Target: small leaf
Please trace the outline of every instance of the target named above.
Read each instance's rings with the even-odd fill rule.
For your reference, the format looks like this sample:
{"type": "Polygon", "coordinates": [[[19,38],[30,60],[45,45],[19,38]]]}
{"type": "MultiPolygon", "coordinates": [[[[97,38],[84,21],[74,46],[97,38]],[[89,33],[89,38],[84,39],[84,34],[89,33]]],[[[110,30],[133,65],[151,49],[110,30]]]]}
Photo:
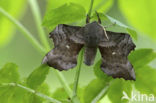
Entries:
{"type": "Polygon", "coordinates": [[[4,87],[0,87],[0,103],[9,103],[9,98],[11,98],[14,93],[15,89],[14,87],[8,86],[2,86],[4,87]]]}
{"type": "MultiPolygon", "coordinates": [[[[24,94],[27,92],[23,89],[15,86],[7,86],[5,87],[9,87],[7,91],[4,91],[6,92],[2,94],[2,98],[5,99],[3,96],[6,95],[4,94],[8,92],[8,93],[11,95],[7,96],[6,97],[7,102],[4,103],[24,103],[23,98],[24,98],[24,94]]],[[[0,100],[1,100],[1,99],[0,98],[0,100]]]]}
{"type": "MultiPolygon", "coordinates": [[[[71,99],[66,92],[64,88],[59,88],[57,89],[56,89],[52,95],[52,97],[62,102],[63,103],[72,103],[71,100],[71,99]]],[[[81,101],[81,99],[83,91],[83,90],[81,87],[80,89],[78,85],[77,93],[77,97],[74,98],[74,102],[78,103],[79,103],[79,99],[78,102],[77,101],[78,97],[81,101]]],[[[71,83],[70,88],[73,89],[73,84],[72,85],[71,83]]]]}
{"type": "Polygon", "coordinates": [[[91,103],[92,100],[106,87],[108,82],[105,80],[99,79],[95,79],[93,80],[92,80],[84,90],[83,99],[83,103],[91,103]]]}
{"type": "Polygon", "coordinates": [[[135,86],[141,93],[145,93],[149,94],[153,93],[152,94],[156,95],[156,69],[154,69],[149,66],[143,66],[145,67],[141,67],[141,68],[136,70],[136,79],[135,86]]]}
{"type": "Polygon", "coordinates": [[[152,50],[154,49],[139,49],[134,51],[128,56],[130,57],[128,57],[131,62],[133,65],[135,69],[135,70],[144,66],[156,58],[156,53],[152,50]]]}
{"type": "Polygon", "coordinates": [[[58,24],[70,23],[75,22],[78,20],[80,20],[84,18],[85,16],[85,10],[81,5],[73,3],[69,3],[71,4],[65,4],[57,8],[53,9],[46,13],[46,14],[43,21],[43,25],[48,27],[52,27],[57,25],[58,24]]]}
{"type": "Polygon", "coordinates": [[[109,90],[108,91],[108,95],[109,99],[113,102],[111,103],[128,103],[126,102],[128,101],[123,99],[122,101],[122,98],[124,95],[125,92],[127,96],[130,97],[131,97],[132,85],[133,81],[129,81],[122,79],[113,79],[115,80],[111,81],[109,90]]]}
{"type": "MultiPolygon", "coordinates": [[[[75,3],[80,5],[84,8],[85,8],[86,11],[89,11],[89,8],[91,0],[48,0],[47,6],[48,10],[52,8],[57,8],[61,6],[62,5],[64,5],[64,3],[72,3],[70,2],[75,3]]],[[[112,7],[114,0],[94,0],[93,10],[91,11],[97,10],[95,11],[105,12],[105,13],[112,7]]]]}
{"type": "Polygon", "coordinates": [[[27,79],[27,84],[30,88],[34,89],[38,89],[36,88],[38,87],[43,83],[46,78],[46,74],[47,75],[49,71],[49,67],[46,65],[42,65],[40,66],[31,73],[27,79]]]}
{"type": "Polygon", "coordinates": [[[19,81],[19,77],[18,68],[16,64],[12,63],[9,63],[5,64],[5,66],[1,69],[0,70],[0,83],[5,83],[14,82],[18,82],[19,81]]]}
{"type": "Polygon", "coordinates": [[[122,93],[123,91],[123,84],[122,86],[123,82],[121,79],[116,79],[114,80],[113,80],[110,87],[108,91],[108,96],[111,101],[113,102],[111,103],[121,103],[121,99],[123,95],[122,93]]]}
{"type": "Polygon", "coordinates": [[[116,23],[118,27],[126,29],[124,30],[128,32],[126,33],[129,33],[134,40],[137,40],[137,32],[124,24],[117,20],[107,15],[106,15],[109,20],[113,23],[116,23]]]}
{"type": "Polygon", "coordinates": [[[27,92],[23,89],[15,86],[9,85],[4,85],[0,86],[0,103],[24,103],[23,100],[24,94],[27,92]]]}
{"type": "Polygon", "coordinates": [[[70,100],[68,100],[69,96],[68,95],[65,91],[64,88],[59,88],[53,93],[52,97],[58,100],[62,101],[62,103],[69,103],[70,100]]]}
{"type": "MultiPolygon", "coordinates": [[[[123,83],[123,88],[122,88],[124,93],[126,93],[126,95],[130,98],[131,98],[132,88],[132,84],[134,84],[134,81],[124,80],[123,83]]],[[[130,100],[126,100],[122,99],[122,102],[124,103],[126,103],[130,100]]]]}
{"type": "Polygon", "coordinates": [[[125,28],[129,27],[119,21],[110,16],[103,14],[104,15],[108,18],[106,19],[109,19],[112,23],[116,23],[118,25],[125,28]]]}
{"type": "MultiPolygon", "coordinates": [[[[119,21],[109,16],[102,13],[99,13],[100,18],[102,21],[102,25],[108,27],[106,26],[110,26],[108,28],[106,28],[106,30],[115,32],[119,32],[126,33],[130,34],[133,39],[136,40],[137,40],[137,32],[131,28],[127,26],[119,21]],[[111,26],[108,25],[112,25],[112,26],[111,26]],[[113,25],[111,24],[115,24],[113,25]]],[[[95,12],[92,18],[93,20],[97,20],[97,17],[95,12]]]]}

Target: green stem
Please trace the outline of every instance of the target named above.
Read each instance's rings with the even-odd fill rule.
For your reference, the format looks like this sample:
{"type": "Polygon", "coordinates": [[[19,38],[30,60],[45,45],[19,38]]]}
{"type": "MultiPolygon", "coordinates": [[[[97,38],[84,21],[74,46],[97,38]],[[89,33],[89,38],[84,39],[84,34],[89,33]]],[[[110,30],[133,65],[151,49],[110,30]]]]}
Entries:
{"type": "MultiPolygon", "coordinates": [[[[76,100],[75,97],[77,97],[77,91],[79,79],[81,67],[83,59],[84,49],[82,49],[79,56],[80,56],[78,61],[79,61],[78,65],[76,69],[76,73],[75,78],[73,92],[72,101],[75,102],[79,102],[77,98],[76,100]]],[[[90,18],[93,6],[94,0],[91,0],[90,6],[88,14],[89,19],[90,18]]]]}
{"type": "Polygon", "coordinates": [[[106,85],[97,96],[93,99],[91,103],[96,103],[102,98],[104,94],[106,94],[107,91],[109,87],[109,85],[106,85]]]}
{"type": "Polygon", "coordinates": [[[33,94],[38,96],[53,103],[63,103],[59,101],[46,95],[39,92],[37,92],[34,90],[30,88],[24,86],[20,84],[14,83],[2,83],[1,86],[16,86],[25,90],[31,93],[33,93],[33,94]]]}
{"type": "Polygon", "coordinates": [[[22,32],[23,32],[24,36],[31,42],[33,46],[39,50],[40,52],[45,53],[45,50],[39,43],[32,35],[23,25],[9,14],[3,9],[0,7],[0,13],[1,13],[8,19],[22,32]]]}
{"type": "MultiPolygon", "coordinates": [[[[43,53],[41,54],[45,53],[43,54],[47,53],[45,49],[42,48],[42,47],[32,35],[32,34],[28,32],[26,28],[19,22],[10,15],[4,10],[1,8],[0,7],[0,12],[14,24],[20,29],[18,30],[21,30],[23,32],[24,36],[28,37],[27,38],[32,44],[33,45],[40,51],[43,53]]],[[[59,79],[59,80],[64,87],[64,88],[70,97],[72,96],[72,92],[70,91],[72,91],[68,85],[66,81],[64,75],[63,77],[62,73],[58,72],[56,72],[57,76],[59,79]]]]}
{"type": "Polygon", "coordinates": [[[29,0],[30,5],[33,13],[33,15],[35,19],[36,24],[38,31],[40,39],[42,43],[45,47],[48,52],[50,49],[50,48],[49,44],[45,35],[45,33],[41,25],[42,23],[41,24],[42,19],[41,21],[41,15],[39,11],[40,11],[36,0],[29,0]]]}
{"type": "Polygon", "coordinates": [[[77,95],[77,91],[79,79],[81,67],[83,59],[84,49],[82,49],[79,54],[79,56],[78,61],[79,61],[78,65],[76,69],[76,73],[74,83],[73,94],[72,98],[76,97],[77,95]]]}
{"type": "Polygon", "coordinates": [[[88,14],[89,18],[90,18],[93,6],[94,0],[91,0],[90,6],[88,14]]]}

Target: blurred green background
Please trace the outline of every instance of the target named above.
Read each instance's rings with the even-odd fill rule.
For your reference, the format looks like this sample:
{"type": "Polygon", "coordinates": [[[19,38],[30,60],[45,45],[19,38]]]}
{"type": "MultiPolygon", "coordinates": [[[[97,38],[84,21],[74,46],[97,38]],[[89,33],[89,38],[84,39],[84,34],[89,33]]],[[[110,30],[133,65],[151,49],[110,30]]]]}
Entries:
{"type": "MultiPolygon", "coordinates": [[[[104,8],[98,11],[101,11],[112,17],[133,28],[137,31],[138,35],[138,39],[139,40],[135,41],[137,48],[152,48],[156,51],[156,29],[155,31],[156,25],[156,1],[154,0],[101,0],[101,3],[98,5],[104,6],[104,8]]],[[[23,78],[29,75],[34,69],[40,65],[44,55],[41,55],[21,33],[17,28],[0,14],[0,67],[2,67],[5,63],[9,62],[13,62],[17,64],[19,68],[20,73],[23,78]]],[[[35,25],[35,21],[29,4],[27,0],[0,0],[0,6],[6,10],[13,16],[19,20],[37,39],[39,39],[37,30],[35,25]]],[[[59,0],[59,2],[56,1],[58,0],[38,0],[38,2],[42,16],[42,20],[46,10],[53,8],[55,8],[59,5],[62,5],[65,0],[59,0]]],[[[83,86],[89,83],[95,77],[91,67],[88,67],[83,64],[81,71],[80,82],[80,86],[83,86]]],[[[54,70],[51,70],[47,77],[46,81],[49,85],[52,91],[61,86],[53,71],[54,70]]],[[[69,83],[73,82],[74,73],[75,74],[74,69],[71,70],[63,72],[66,78],[69,83]]],[[[88,4],[90,4],[89,0],[83,0],[77,1],[72,0],[72,1],[77,2],[83,5],[88,2],[88,4]]],[[[155,60],[149,65],[156,68],[156,60],[155,60]]],[[[45,26],[44,28],[45,30],[48,38],[49,31],[45,26]]],[[[89,8],[87,5],[84,7],[89,8]]],[[[48,41],[52,44],[51,40],[48,41]]]]}

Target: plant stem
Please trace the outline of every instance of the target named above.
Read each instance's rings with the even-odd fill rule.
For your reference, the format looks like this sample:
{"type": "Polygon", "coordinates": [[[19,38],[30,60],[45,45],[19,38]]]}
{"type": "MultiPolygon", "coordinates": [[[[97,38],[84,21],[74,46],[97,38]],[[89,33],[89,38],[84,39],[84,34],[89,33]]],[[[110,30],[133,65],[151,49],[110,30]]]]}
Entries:
{"type": "Polygon", "coordinates": [[[68,86],[67,82],[64,77],[63,74],[56,70],[55,71],[55,72],[60,82],[64,88],[69,97],[72,98],[72,91],[70,87],[68,86]]]}
{"type": "Polygon", "coordinates": [[[1,13],[8,19],[17,27],[18,27],[18,28],[22,33],[23,31],[24,36],[31,42],[33,46],[39,50],[40,52],[44,53],[45,51],[45,50],[39,43],[32,35],[23,25],[9,14],[3,9],[0,7],[0,13],[1,13]]]}
{"type": "Polygon", "coordinates": [[[33,13],[33,15],[35,19],[36,24],[38,31],[40,39],[42,43],[45,47],[48,52],[50,49],[50,47],[45,35],[44,31],[41,25],[42,24],[41,21],[41,15],[39,11],[40,11],[36,0],[29,0],[30,5],[33,13]]]}
{"type": "MultiPolygon", "coordinates": [[[[43,54],[47,53],[45,49],[43,49],[43,48],[32,35],[29,31],[28,33],[28,30],[19,22],[10,15],[4,10],[1,8],[0,7],[0,12],[14,24],[18,27],[18,29],[22,31],[24,35],[25,36],[26,36],[29,41],[40,51],[43,53],[41,54],[45,53],[43,54]]],[[[56,73],[58,78],[59,78],[60,83],[64,86],[64,88],[70,97],[72,96],[72,91],[68,85],[66,81],[64,75],[63,77],[62,73],[57,71],[58,72],[54,72],[56,73]]]]}
{"type": "Polygon", "coordinates": [[[106,85],[97,96],[93,99],[91,103],[97,103],[100,99],[107,91],[109,87],[109,85],[106,85]]]}
{"type": "Polygon", "coordinates": [[[91,0],[90,7],[88,13],[89,18],[90,18],[93,6],[94,0],[91,0]]]}
{"type": "Polygon", "coordinates": [[[31,93],[33,93],[33,94],[38,96],[53,103],[63,103],[55,99],[43,94],[39,92],[37,92],[34,90],[30,88],[24,86],[20,84],[14,83],[2,83],[1,86],[16,86],[25,90],[31,93]]]}
{"type": "Polygon", "coordinates": [[[74,83],[73,94],[72,98],[76,97],[77,95],[77,91],[79,79],[81,67],[83,59],[84,49],[82,49],[79,54],[79,56],[78,61],[79,61],[78,65],[76,69],[76,73],[74,83]]]}
{"type": "MultiPolygon", "coordinates": [[[[83,58],[84,50],[85,49],[82,49],[79,55],[80,56],[78,61],[79,61],[78,65],[76,69],[76,73],[74,83],[73,94],[72,99],[73,103],[75,100],[74,99],[76,96],[77,98],[77,91],[79,79],[80,72],[83,58]]],[[[91,14],[94,1],[95,0],[91,0],[90,6],[88,14],[89,19],[91,15],[91,14]]],[[[77,99],[76,101],[79,102],[77,99]]]]}

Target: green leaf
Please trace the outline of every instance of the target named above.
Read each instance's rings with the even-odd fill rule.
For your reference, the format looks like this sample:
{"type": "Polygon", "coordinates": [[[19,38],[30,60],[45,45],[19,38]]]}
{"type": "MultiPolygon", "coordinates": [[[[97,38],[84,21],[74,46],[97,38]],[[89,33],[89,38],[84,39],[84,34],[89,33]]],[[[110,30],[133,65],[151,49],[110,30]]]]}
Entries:
{"type": "Polygon", "coordinates": [[[46,74],[47,75],[49,71],[49,67],[46,65],[42,65],[40,66],[31,73],[27,79],[27,84],[30,88],[35,89],[36,89],[43,83],[46,78],[46,74]]]}
{"type": "MultiPolygon", "coordinates": [[[[93,12],[95,9],[96,11],[105,13],[113,6],[114,0],[94,0],[93,8],[93,12]]],[[[88,7],[84,5],[86,8],[87,11],[89,9],[89,5],[88,6],[88,7]]],[[[92,0],[88,0],[89,3],[87,4],[90,4],[90,1],[92,0]]]]}
{"type": "Polygon", "coordinates": [[[19,81],[19,77],[18,68],[16,64],[12,63],[9,63],[5,64],[5,66],[1,69],[0,70],[0,83],[5,83],[14,82],[18,82],[19,81]]]}
{"type": "Polygon", "coordinates": [[[52,97],[58,100],[62,101],[62,103],[70,103],[70,100],[68,95],[63,88],[60,88],[56,89],[57,90],[53,93],[52,97]]]}
{"type": "Polygon", "coordinates": [[[142,93],[152,94],[156,95],[156,69],[154,69],[149,66],[143,66],[145,67],[141,67],[141,68],[136,70],[136,80],[135,85],[136,89],[137,89],[142,93]]]}
{"type": "MultiPolygon", "coordinates": [[[[94,12],[95,10],[101,12],[105,12],[105,13],[110,9],[113,4],[113,0],[94,0],[93,9],[94,12]]],[[[84,0],[86,1],[82,0],[70,0],[68,1],[73,2],[79,4],[83,6],[87,12],[88,12],[90,5],[91,0],[84,0]]]]}
{"type": "MultiPolygon", "coordinates": [[[[21,103],[23,100],[24,93],[23,89],[12,86],[6,85],[7,86],[0,85],[0,102],[3,103],[21,103]]],[[[0,83],[6,83],[15,82],[19,82],[19,77],[18,68],[16,64],[12,63],[8,63],[1,69],[0,70],[0,83]]]]}
{"type": "Polygon", "coordinates": [[[3,103],[9,103],[9,99],[11,98],[14,93],[15,89],[14,87],[6,86],[2,87],[0,87],[0,102],[3,103]]]}
{"type": "Polygon", "coordinates": [[[26,92],[26,91],[18,87],[10,85],[4,85],[6,86],[1,85],[0,88],[0,102],[3,103],[23,103],[23,99],[24,95],[26,92]]]}
{"type": "Polygon", "coordinates": [[[128,57],[131,62],[133,65],[135,69],[135,70],[142,67],[146,65],[150,62],[156,58],[156,53],[152,50],[154,49],[139,49],[134,51],[128,56],[130,57],[128,57]]]}
{"type": "Polygon", "coordinates": [[[118,33],[121,28],[121,30],[124,29],[123,32],[125,29],[126,33],[129,33],[134,40],[137,40],[137,32],[133,29],[129,27],[117,20],[107,15],[106,15],[109,20],[113,23],[114,23],[118,24],[116,25],[116,29],[120,29],[118,31],[118,33]]]}
{"type": "Polygon", "coordinates": [[[95,79],[91,81],[84,90],[83,99],[83,103],[91,103],[92,100],[104,89],[107,85],[108,81],[101,79],[95,79]]]}
{"type": "MultiPolygon", "coordinates": [[[[80,5],[84,8],[86,8],[84,9],[88,12],[90,5],[91,0],[48,0],[48,10],[53,8],[57,8],[65,4],[66,3],[75,3],[80,5]]],[[[114,1],[112,0],[94,0],[93,8],[93,12],[95,10],[102,12],[106,12],[110,9],[113,4],[114,1]]]]}
{"type": "Polygon", "coordinates": [[[123,91],[123,84],[122,86],[123,82],[121,79],[116,79],[114,80],[113,80],[107,94],[108,94],[109,99],[113,102],[111,103],[121,103],[121,99],[123,95],[122,93],[123,91]]]}
{"type": "Polygon", "coordinates": [[[120,8],[122,12],[125,16],[126,17],[128,22],[137,29],[142,32],[144,32],[141,34],[146,34],[151,37],[151,38],[156,40],[156,34],[155,36],[156,32],[155,28],[156,26],[156,14],[155,16],[156,5],[155,7],[156,1],[154,0],[119,0],[119,4],[118,2],[120,8]]]}
{"type": "MultiPolygon", "coordinates": [[[[132,85],[133,85],[135,81],[125,80],[123,80],[123,84],[122,84],[123,86],[122,90],[123,89],[122,93],[125,92],[129,98],[131,98],[132,88],[133,90],[132,85]]],[[[127,103],[129,101],[126,99],[122,99],[121,97],[122,101],[121,99],[122,103],[127,103]]]]}
{"type": "Polygon", "coordinates": [[[98,78],[107,80],[111,80],[112,78],[113,77],[109,76],[106,74],[101,70],[101,66],[102,60],[99,60],[94,66],[94,73],[98,78]]]}
{"type": "Polygon", "coordinates": [[[57,25],[58,24],[70,23],[75,22],[78,20],[80,20],[84,18],[85,16],[85,9],[80,5],[73,3],[69,3],[71,4],[65,4],[57,8],[53,9],[46,13],[46,14],[43,21],[43,25],[48,27],[52,27],[57,25]]]}
{"type": "MultiPolygon", "coordinates": [[[[0,7],[6,10],[10,14],[14,17],[17,18],[19,18],[20,13],[21,15],[21,10],[23,13],[22,9],[23,11],[25,3],[26,0],[0,0],[0,7]]],[[[0,13],[0,32],[1,30],[0,39],[0,47],[1,47],[8,43],[13,36],[13,29],[14,25],[11,25],[13,24],[9,21],[0,13]]]]}
{"type": "MultiPolygon", "coordinates": [[[[63,103],[71,103],[71,99],[66,92],[64,88],[60,88],[56,89],[52,95],[52,97],[62,102],[63,103]]],[[[83,90],[81,87],[80,89],[78,85],[78,89],[77,94],[78,98],[77,97],[73,99],[77,100],[79,98],[81,101],[82,93],[83,95],[83,90]]],[[[73,89],[73,84],[72,85],[71,83],[70,88],[73,89]]],[[[74,102],[75,102],[75,101],[74,100],[74,102]]],[[[79,100],[78,100],[78,101],[79,101],[79,100]]]]}
{"type": "MultiPolygon", "coordinates": [[[[129,27],[117,20],[109,16],[102,13],[99,13],[100,18],[102,21],[102,25],[104,26],[109,26],[107,29],[106,27],[106,30],[115,32],[119,32],[126,33],[130,34],[133,39],[136,40],[137,40],[137,32],[133,29],[129,27]],[[112,25],[112,26],[111,26],[108,25],[112,25]],[[113,25],[111,24],[115,24],[113,25]]],[[[95,12],[92,18],[93,20],[91,21],[95,21],[96,20],[97,22],[97,17],[95,12]]]]}
{"type": "Polygon", "coordinates": [[[111,103],[127,103],[127,100],[122,100],[123,94],[124,91],[129,97],[131,97],[132,85],[130,85],[134,82],[132,81],[127,81],[123,79],[115,79],[110,83],[110,87],[107,94],[108,94],[109,99],[113,102],[111,103]]]}
{"type": "MultiPolygon", "coordinates": [[[[24,101],[23,101],[24,95],[27,92],[23,89],[18,87],[13,87],[11,86],[9,87],[10,89],[7,90],[6,92],[10,92],[11,94],[9,98],[8,97],[6,98],[9,101],[5,103],[23,103],[24,101]],[[11,90],[12,92],[9,91],[11,90]],[[12,89],[12,90],[11,89],[12,89]]],[[[4,94],[3,95],[4,95],[4,94]]]]}

